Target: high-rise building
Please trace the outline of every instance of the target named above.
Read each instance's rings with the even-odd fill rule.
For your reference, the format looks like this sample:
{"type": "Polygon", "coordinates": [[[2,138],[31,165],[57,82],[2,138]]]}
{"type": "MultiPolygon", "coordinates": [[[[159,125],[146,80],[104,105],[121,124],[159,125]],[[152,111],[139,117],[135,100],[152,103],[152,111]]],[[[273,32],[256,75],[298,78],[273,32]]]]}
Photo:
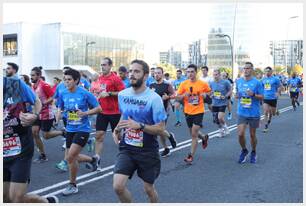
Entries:
{"type": "Polygon", "coordinates": [[[198,67],[206,65],[207,60],[206,55],[203,51],[203,47],[205,47],[205,45],[203,41],[201,40],[197,40],[199,41],[195,41],[188,45],[189,60],[188,58],[189,65],[190,64],[194,64],[198,66],[198,67]]]}
{"type": "Polygon", "coordinates": [[[159,55],[160,59],[160,63],[167,63],[173,65],[177,68],[180,68],[182,65],[182,55],[180,51],[174,51],[173,47],[171,47],[171,49],[166,52],[160,52],[159,55]]]}
{"type": "Polygon", "coordinates": [[[274,67],[277,66],[281,66],[289,68],[293,68],[296,64],[303,66],[303,40],[280,40],[276,41],[270,41],[270,54],[272,54],[274,67]]]}

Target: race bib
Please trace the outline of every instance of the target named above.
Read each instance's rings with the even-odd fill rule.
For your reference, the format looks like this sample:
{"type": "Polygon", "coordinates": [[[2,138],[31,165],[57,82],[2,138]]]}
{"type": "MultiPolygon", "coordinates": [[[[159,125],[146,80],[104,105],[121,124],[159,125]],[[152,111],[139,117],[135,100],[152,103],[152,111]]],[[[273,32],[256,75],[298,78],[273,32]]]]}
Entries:
{"type": "Polygon", "coordinates": [[[291,87],[290,90],[292,92],[297,92],[297,88],[295,87],[291,87]]]}
{"type": "Polygon", "coordinates": [[[107,85],[105,84],[101,84],[101,89],[102,91],[100,92],[106,92],[106,89],[107,85]]]}
{"type": "Polygon", "coordinates": [[[265,83],[264,86],[264,90],[271,90],[271,84],[269,83],[265,83]]]}
{"type": "Polygon", "coordinates": [[[188,103],[194,105],[198,105],[199,103],[199,96],[197,95],[192,95],[188,97],[188,103]]]}
{"type": "Polygon", "coordinates": [[[250,108],[252,103],[252,99],[249,97],[242,97],[240,100],[240,102],[242,106],[242,107],[246,108],[250,108]]]}
{"type": "Polygon", "coordinates": [[[68,114],[68,119],[67,124],[74,125],[81,125],[82,123],[81,118],[79,118],[76,112],[77,111],[69,111],[68,114]]]}
{"type": "Polygon", "coordinates": [[[14,133],[15,134],[10,134],[4,135],[3,142],[3,157],[9,157],[19,155],[21,152],[21,145],[20,138],[18,134],[14,133]]]}
{"type": "Polygon", "coordinates": [[[125,142],[126,144],[138,147],[143,147],[143,131],[139,129],[135,130],[133,129],[129,129],[131,130],[127,130],[126,133],[125,138],[125,142]]]}
{"type": "Polygon", "coordinates": [[[221,99],[221,92],[217,91],[213,91],[215,92],[213,94],[214,98],[219,99],[221,99]]]}

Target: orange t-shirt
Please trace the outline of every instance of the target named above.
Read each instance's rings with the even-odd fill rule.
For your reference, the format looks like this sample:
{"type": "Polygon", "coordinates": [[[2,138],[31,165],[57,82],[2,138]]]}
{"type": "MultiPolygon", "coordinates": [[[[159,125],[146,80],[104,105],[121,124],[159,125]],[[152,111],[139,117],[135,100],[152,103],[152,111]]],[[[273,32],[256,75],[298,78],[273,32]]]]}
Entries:
{"type": "Polygon", "coordinates": [[[186,114],[193,115],[197,114],[204,113],[204,103],[202,93],[207,93],[211,91],[211,89],[207,83],[200,80],[196,80],[195,82],[191,82],[189,79],[180,84],[177,94],[180,95],[187,93],[192,94],[188,97],[184,96],[184,111],[186,114]]]}

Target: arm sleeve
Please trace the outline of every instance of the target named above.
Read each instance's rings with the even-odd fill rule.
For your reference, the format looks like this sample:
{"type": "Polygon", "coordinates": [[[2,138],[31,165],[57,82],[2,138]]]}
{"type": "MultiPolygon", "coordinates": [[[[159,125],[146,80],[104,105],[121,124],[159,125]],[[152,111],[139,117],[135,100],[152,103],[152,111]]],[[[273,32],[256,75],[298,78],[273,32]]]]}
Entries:
{"type": "Polygon", "coordinates": [[[256,94],[263,95],[264,91],[262,83],[259,82],[257,88],[257,92],[254,93],[256,94]]]}
{"type": "Polygon", "coordinates": [[[88,92],[86,92],[87,98],[87,103],[93,108],[97,107],[98,105],[99,107],[99,104],[96,98],[92,93],[88,92]]]}
{"type": "Polygon", "coordinates": [[[35,94],[32,89],[28,86],[22,81],[20,79],[20,88],[22,92],[23,95],[21,95],[23,99],[24,102],[27,102],[33,105],[35,104],[36,97],[35,94]]]}
{"type": "Polygon", "coordinates": [[[183,82],[182,82],[179,87],[177,91],[177,94],[180,95],[184,93],[185,93],[184,85],[183,82]]]}
{"type": "Polygon", "coordinates": [[[51,87],[49,84],[45,83],[44,85],[43,83],[43,89],[49,99],[51,97],[54,95],[51,87]]]}
{"type": "Polygon", "coordinates": [[[157,94],[152,102],[154,102],[154,104],[152,104],[152,108],[153,118],[154,123],[157,124],[161,122],[166,120],[167,116],[163,105],[163,102],[160,96],[158,95],[157,94]]]}
{"type": "Polygon", "coordinates": [[[115,85],[116,89],[116,93],[117,92],[121,91],[125,89],[125,86],[122,80],[118,77],[116,77],[115,85]]]}

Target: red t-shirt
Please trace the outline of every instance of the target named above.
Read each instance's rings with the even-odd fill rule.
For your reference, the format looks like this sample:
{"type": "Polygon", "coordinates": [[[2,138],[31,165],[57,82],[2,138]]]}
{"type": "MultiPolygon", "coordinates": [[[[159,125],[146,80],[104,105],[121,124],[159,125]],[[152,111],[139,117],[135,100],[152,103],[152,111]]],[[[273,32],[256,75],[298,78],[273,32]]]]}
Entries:
{"type": "Polygon", "coordinates": [[[49,98],[53,96],[54,92],[52,90],[51,86],[42,80],[38,80],[38,82],[34,84],[33,83],[33,88],[36,93],[42,104],[42,109],[40,113],[39,118],[41,120],[49,120],[54,119],[54,115],[52,109],[52,103],[48,103],[48,104],[45,103],[49,98]]]}
{"type": "MultiPolygon", "coordinates": [[[[106,76],[102,75],[100,76],[98,81],[99,81],[101,89],[101,92],[105,91],[108,92],[118,92],[124,89],[125,89],[124,83],[122,81],[115,73],[111,72],[110,74],[106,76]]],[[[118,97],[117,95],[115,96],[109,96],[104,98],[100,98],[99,101],[100,105],[102,109],[102,113],[105,114],[120,114],[118,103],[118,97]]]]}

